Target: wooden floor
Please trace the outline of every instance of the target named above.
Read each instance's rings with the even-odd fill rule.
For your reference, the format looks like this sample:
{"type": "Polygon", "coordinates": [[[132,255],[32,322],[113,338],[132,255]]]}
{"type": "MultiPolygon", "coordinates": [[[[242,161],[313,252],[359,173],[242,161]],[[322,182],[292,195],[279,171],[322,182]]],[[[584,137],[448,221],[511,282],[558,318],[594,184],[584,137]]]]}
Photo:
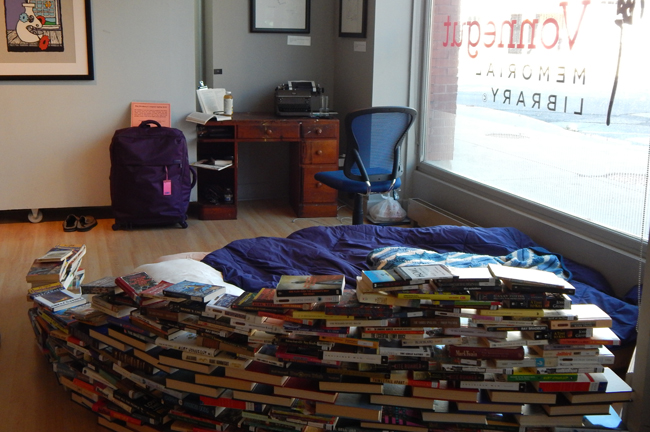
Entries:
{"type": "Polygon", "coordinates": [[[256,201],[239,203],[239,219],[228,221],[202,221],[189,218],[189,229],[171,228],[112,231],[113,219],[99,219],[99,225],[88,232],[63,232],[61,219],[34,224],[27,222],[27,211],[22,222],[13,217],[0,219],[0,432],[90,432],[107,430],[96,424],[96,416],[69,400],[69,394],[58,384],[48,361],[38,352],[27,316],[30,303],[26,301],[25,292],[30,286],[25,280],[25,275],[33,260],[58,243],[85,243],[88,249],[81,266],[86,269],[86,280],[93,280],[110,275],[116,276],[126,274],[139,265],[152,262],[159,256],[184,252],[213,251],[237,239],[265,236],[284,237],[299,229],[321,225],[331,226],[351,223],[350,212],[345,207],[339,211],[340,220],[336,218],[297,219],[288,204],[256,201]]]}

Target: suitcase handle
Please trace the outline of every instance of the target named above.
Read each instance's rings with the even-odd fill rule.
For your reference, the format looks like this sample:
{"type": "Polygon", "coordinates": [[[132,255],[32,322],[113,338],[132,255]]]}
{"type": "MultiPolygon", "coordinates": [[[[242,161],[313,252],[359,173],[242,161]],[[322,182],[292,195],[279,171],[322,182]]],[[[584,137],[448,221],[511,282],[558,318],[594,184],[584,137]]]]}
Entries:
{"type": "Polygon", "coordinates": [[[161,127],[162,127],[160,123],[154,120],[145,120],[141,122],[139,126],[141,128],[148,128],[152,126],[150,125],[155,125],[160,128],[161,127]]]}

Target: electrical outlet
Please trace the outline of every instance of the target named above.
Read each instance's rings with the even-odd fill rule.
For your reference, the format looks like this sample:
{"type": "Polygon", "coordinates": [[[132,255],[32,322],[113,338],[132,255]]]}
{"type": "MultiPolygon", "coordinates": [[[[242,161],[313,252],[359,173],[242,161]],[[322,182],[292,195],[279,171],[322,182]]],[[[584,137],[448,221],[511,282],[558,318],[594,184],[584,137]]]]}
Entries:
{"type": "Polygon", "coordinates": [[[224,73],[222,71],[222,69],[214,69],[214,74],[217,75],[215,74],[220,74],[224,73]]]}

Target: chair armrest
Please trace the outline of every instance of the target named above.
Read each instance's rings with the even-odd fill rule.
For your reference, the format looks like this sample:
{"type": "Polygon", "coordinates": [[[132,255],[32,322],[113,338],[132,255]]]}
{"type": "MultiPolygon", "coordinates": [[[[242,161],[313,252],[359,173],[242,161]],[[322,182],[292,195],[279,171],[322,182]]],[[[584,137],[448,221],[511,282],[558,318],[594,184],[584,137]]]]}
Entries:
{"type": "Polygon", "coordinates": [[[357,149],[353,149],[351,153],[354,160],[355,161],[348,166],[346,163],[345,172],[346,176],[350,174],[351,168],[355,163],[359,169],[361,177],[363,177],[363,182],[369,182],[369,176],[363,163],[359,153],[357,149]]]}

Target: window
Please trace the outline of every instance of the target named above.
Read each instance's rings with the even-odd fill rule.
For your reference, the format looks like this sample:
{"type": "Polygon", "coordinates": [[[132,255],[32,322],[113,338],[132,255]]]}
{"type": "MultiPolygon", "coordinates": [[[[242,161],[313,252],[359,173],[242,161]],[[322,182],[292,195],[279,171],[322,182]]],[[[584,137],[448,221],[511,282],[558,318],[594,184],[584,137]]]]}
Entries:
{"type": "Polygon", "coordinates": [[[634,238],[648,239],[645,211],[650,133],[650,81],[647,77],[647,42],[650,38],[649,11],[643,11],[644,2],[605,0],[494,0],[452,0],[444,2],[432,1],[428,77],[428,104],[423,116],[426,123],[422,163],[515,197],[634,238]]]}

